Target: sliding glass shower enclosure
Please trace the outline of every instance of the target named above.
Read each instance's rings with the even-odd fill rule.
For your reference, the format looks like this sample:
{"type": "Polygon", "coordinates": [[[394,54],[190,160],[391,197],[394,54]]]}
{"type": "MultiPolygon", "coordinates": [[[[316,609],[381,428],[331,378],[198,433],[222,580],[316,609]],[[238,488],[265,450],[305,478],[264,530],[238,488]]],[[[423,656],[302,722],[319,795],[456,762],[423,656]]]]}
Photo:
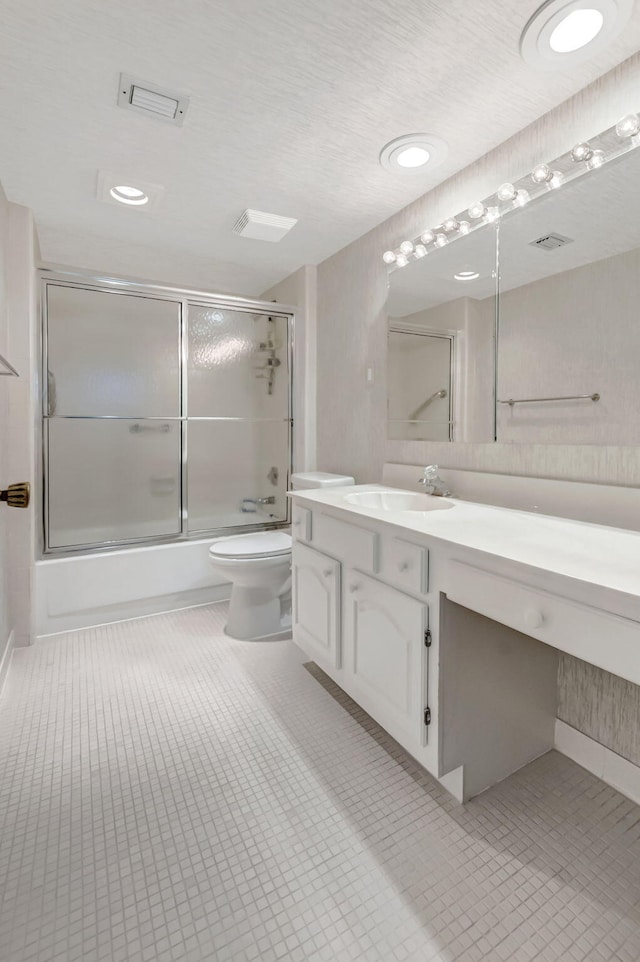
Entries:
{"type": "Polygon", "coordinates": [[[44,532],[45,552],[62,552],[186,539],[280,525],[289,519],[286,492],[290,475],[292,426],[291,396],[293,315],[273,305],[122,282],[82,281],[46,272],[43,278],[43,420],[44,532]]]}

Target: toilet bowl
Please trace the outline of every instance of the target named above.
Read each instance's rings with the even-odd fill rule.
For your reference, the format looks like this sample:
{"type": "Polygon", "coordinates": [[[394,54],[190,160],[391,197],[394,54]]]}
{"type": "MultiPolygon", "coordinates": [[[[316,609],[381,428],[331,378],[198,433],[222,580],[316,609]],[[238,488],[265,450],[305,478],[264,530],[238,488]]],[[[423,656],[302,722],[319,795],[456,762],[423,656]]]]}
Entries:
{"type": "Polygon", "coordinates": [[[232,585],[228,622],[225,629],[229,636],[242,640],[253,640],[281,633],[287,627],[283,622],[282,598],[286,595],[290,580],[291,550],[291,535],[281,531],[265,531],[221,539],[209,549],[210,561],[218,574],[232,585]]]}
{"type": "MultiPolygon", "coordinates": [[[[228,537],[216,541],[209,550],[210,560],[217,574],[232,585],[228,620],[225,629],[226,635],[241,640],[264,640],[280,637],[291,628],[290,610],[292,541],[289,532],[269,530],[228,537]]],[[[354,478],[320,472],[292,474],[291,485],[293,490],[353,484],[354,478]]]]}

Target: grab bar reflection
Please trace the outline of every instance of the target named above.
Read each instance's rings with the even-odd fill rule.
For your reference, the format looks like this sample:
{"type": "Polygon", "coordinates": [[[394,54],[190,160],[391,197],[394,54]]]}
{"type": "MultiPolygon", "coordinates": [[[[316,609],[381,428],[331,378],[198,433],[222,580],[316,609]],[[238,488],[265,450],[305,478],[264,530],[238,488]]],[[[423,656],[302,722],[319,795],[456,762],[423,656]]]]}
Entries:
{"type": "Polygon", "coordinates": [[[601,396],[598,392],[591,394],[571,396],[531,398],[498,400],[497,403],[502,404],[507,404],[511,406],[516,404],[527,403],[552,402],[588,399],[594,402],[600,401],[601,396]]]}
{"type": "Polygon", "coordinates": [[[164,423],[160,425],[142,424],[137,422],[129,426],[129,433],[136,434],[146,432],[169,433],[171,429],[171,425],[168,423],[164,423]]]}
{"type": "Polygon", "coordinates": [[[441,389],[433,393],[429,398],[428,398],[417,408],[411,414],[408,419],[408,420],[412,421],[417,419],[417,416],[422,410],[436,399],[447,397],[447,392],[445,389],[441,389]]]}

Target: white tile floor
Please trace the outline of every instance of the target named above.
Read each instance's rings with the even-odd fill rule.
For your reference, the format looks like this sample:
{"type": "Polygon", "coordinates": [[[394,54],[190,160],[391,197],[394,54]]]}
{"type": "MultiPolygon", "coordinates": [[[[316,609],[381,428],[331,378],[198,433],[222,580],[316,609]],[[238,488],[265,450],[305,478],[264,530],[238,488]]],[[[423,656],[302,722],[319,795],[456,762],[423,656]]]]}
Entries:
{"type": "Polygon", "coordinates": [[[474,962],[637,961],[640,957],[640,809],[560,755],[552,752],[463,808],[459,806],[358,708],[286,641],[259,646],[231,641],[221,633],[225,606],[213,606],[68,634],[17,652],[0,708],[0,958],[5,962],[261,960],[474,962]]]}

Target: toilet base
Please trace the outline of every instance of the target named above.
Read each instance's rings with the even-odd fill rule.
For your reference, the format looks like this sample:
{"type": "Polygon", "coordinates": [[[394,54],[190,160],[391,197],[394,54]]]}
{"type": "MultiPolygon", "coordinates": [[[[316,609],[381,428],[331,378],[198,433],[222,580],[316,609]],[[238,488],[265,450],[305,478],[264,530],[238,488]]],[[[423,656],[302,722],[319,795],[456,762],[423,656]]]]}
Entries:
{"type": "Polygon", "coordinates": [[[231,595],[228,620],[224,632],[234,639],[247,641],[266,640],[290,631],[290,619],[282,617],[282,606],[280,597],[270,587],[246,586],[234,584],[231,595]]]}

